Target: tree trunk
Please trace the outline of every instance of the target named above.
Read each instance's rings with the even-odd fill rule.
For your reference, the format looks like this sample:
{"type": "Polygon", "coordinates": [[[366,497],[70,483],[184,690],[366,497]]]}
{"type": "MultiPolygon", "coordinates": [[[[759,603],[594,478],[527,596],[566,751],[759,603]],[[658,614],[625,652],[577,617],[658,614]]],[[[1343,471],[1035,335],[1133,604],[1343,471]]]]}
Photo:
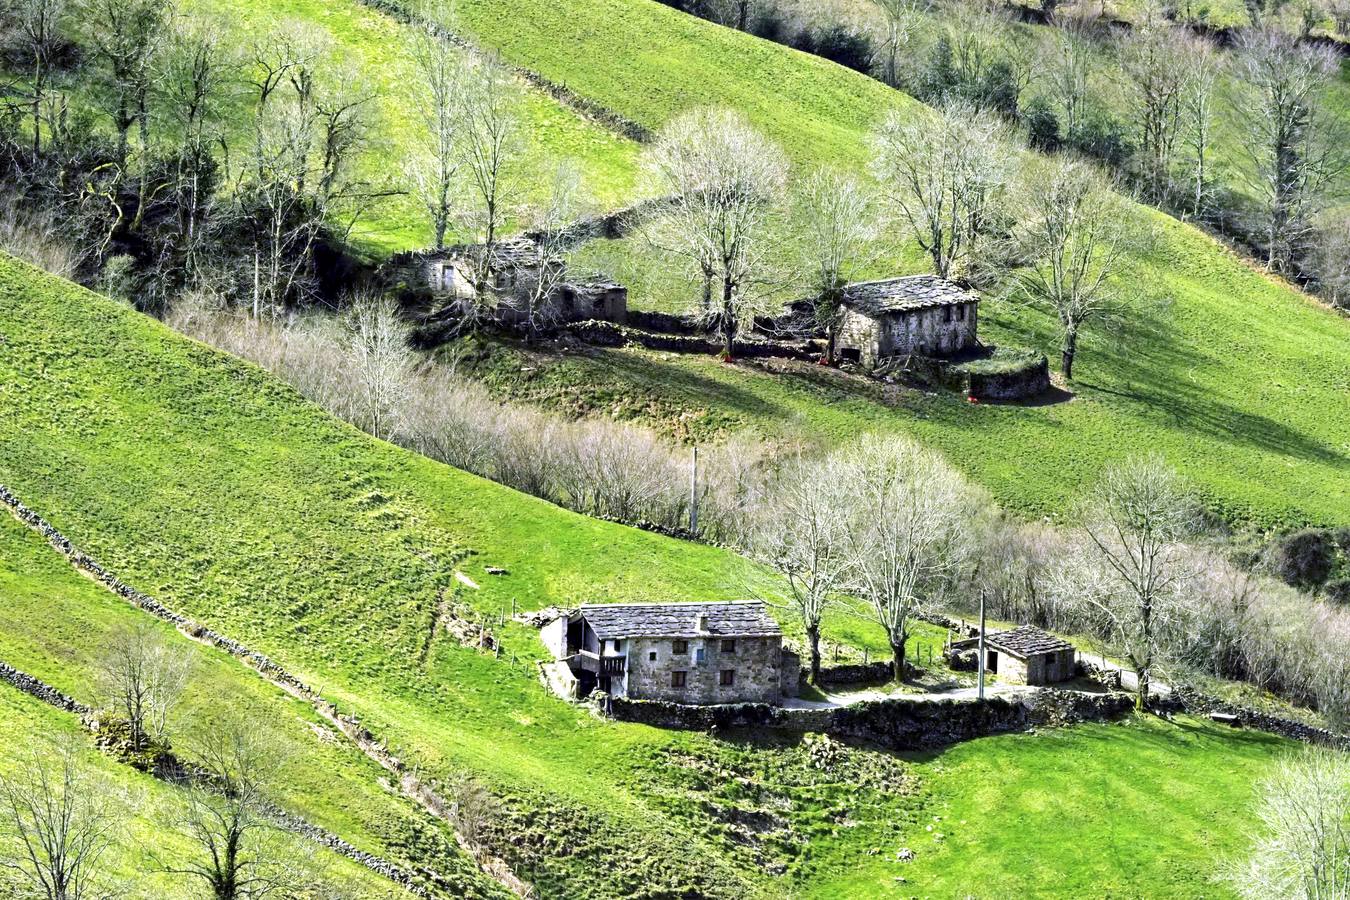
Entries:
{"type": "Polygon", "coordinates": [[[1063,342],[1062,351],[1062,372],[1067,382],[1073,379],[1072,371],[1076,352],[1077,337],[1076,330],[1066,330],[1063,342]]]}
{"type": "Polygon", "coordinates": [[[807,633],[809,648],[809,673],[808,680],[811,685],[817,685],[819,679],[821,666],[821,657],[819,644],[820,640],[819,626],[807,628],[807,633]]]}
{"type": "Polygon", "coordinates": [[[897,682],[903,682],[905,674],[906,650],[904,640],[897,642],[891,641],[891,648],[893,656],[893,671],[894,677],[897,682]]]}
{"type": "Polygon", "coordinates": [[[721,316],[724,339],[724,354],[729,360],[734,354],[734,340],[737,326],[734,302],[734,286],[731,280],[724,279],[723,283],[721,316]]]}

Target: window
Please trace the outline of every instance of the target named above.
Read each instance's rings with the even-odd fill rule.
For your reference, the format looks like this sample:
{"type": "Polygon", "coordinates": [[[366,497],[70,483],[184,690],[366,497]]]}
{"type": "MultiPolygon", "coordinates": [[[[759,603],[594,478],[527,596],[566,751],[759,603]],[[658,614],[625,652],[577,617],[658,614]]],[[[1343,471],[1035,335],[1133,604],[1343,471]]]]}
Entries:
{"type": "Polygon", "coordinates": [[[721,652],[725,654],[734,654],[736,651],[736,643],[734,639],[725,639],[721,641],[721,652]]]}
{"type": "Polygon", "coordinates": [[[613,652],[620,652],[622,648],[622,639],[615,639],[610,642],[613,652]]]}
{"type": "Polygon", "coordinates": [[[696,662],[701,665],[705,662],[705,648],[701,647],[696,649],[695,656],[696,662]]]}
{"type": "Polygon", "coordinates": [[[681,688],[685,687],[687,673],[684,671],[673,671],[671,674],[671,688],[681,688]]]}
{"type": "Polygon", "coordinates": [[[952,307],[949,305],[943,307],[943,321],[947,323],[952,322],[952,307]]]}
{"type": "Polygon", "coordinates": [[[731,686],[734,684],[735,674],[735,670],[721,670],[719,680],[719,684],[722,686],[731,686]]]}
{"type": "Polygon", "coordinates": [[[657,654],[656,651],[649,651],[649,661],[655,662],[657,658],[657,654]]]}
{"type": "Polygon", "coordinates": [[[673,640],[672,652],[675,654],[684,654],[688,652],[688,644],[686,640],[673,640]]]}
{"type": "Polygon", "coordinates": [[[966,319],[967,309],[966,305],[963,304],[957,308],[957,316],[958,320],[963,321],[966,319]]]}

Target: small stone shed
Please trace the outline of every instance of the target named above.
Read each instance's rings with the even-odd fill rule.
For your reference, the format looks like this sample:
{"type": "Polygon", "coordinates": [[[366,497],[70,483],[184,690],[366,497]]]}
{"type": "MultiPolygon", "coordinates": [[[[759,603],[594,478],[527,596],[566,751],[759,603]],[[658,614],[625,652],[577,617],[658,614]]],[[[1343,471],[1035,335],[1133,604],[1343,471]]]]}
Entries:
{"type": "MultiPolygon", "coordinates": [[[[522,324],[528,316],[528,303],[542,281],[550,287],[538,310],[547,322],[569,322],[593,319],[622,323],[626,320],[628,291],[625,286],[601,276],[569,277],[565,260],[541,253],[538,243],[528,238],[513,238],[498,243],[492,252],[490,288],[496,298],[496,319],[507,324],[522,324]]],[[[434,297],[450,304],[474,299],[478,268],[485,263],[482,245],[461,245],[438,252],[430,251],[397,258],[390,263],[408,282],[424,284],[434,297]]]]}
{"type": "MultiPolygon", "coordinates": [[[[1074,677],[1076,668],[1076,650],[1072,644],[1033,626],[1026,625],[1007,631],[985,635],[986,671],[999,675],[1002,680],[1013,684],[1044,685],[1065,681],[1074,677]]],[[[978,646],[978,638],[972,638],[952,644],[955,649],[968,649],[978,646]]]]}
{"type": "Polygon", "coordinates": [[[915,354],[926,356],[945,356],[976,348],[978,298],[951,282],[930,274],[850,284],[845,289],[843,299],[844,311],[837,342],[838,354],[844,359],[874,367],[887,357],[915,354]]]}
{"type": "Polygon", "coordinates": [[[617,697],[695,704],[715,704],[749,702],[776,703],[795,693],[801,670],[797,655],[783,647],[781,630],[760,601],[730,602],[584,605],[545,624],[540,635],[556,662],[565,664],[576,681],[575,696],[584,697],[597,689],[617,697]]]}

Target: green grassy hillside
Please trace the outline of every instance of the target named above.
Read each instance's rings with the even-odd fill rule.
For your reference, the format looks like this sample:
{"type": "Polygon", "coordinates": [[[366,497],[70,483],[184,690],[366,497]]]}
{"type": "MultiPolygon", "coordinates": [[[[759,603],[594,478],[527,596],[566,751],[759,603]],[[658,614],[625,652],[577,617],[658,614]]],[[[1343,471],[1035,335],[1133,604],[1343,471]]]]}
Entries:
{"type": "MultiPolygon", "coordinates": [[[[1216,850],[1236,846],[1248,817],[1242,799],[1280,742],[1236,737],[1206,726],[1142,725],[1178,780],[1211,779],[1165,820],[1130,812],[1154,795],[1157,773],[1131,768],[1138,742],[1105,740],[1119,725],[1057,733],[1058,750],[1097,786],[1035,832],[1019,827],[1025,807],[961,798],[954,785],[974,785],[994,764],[1010,797],[1043,791],[1047,745],[1032,737],[986,740],[946,753],[905,758],[856,750],[846,770],[822,774],[794,742],[718,739],[600,721],[547,696],[526,660],[542,652],[535,635],[519,625],[505,628],[502,660],[458,647],[430,629],[442,593],[456,586],[456,567],[483,585],[459,596],[491,613],[514,599],[526,607],[590,600],[685,599],[740,596],[765,577],[729,553],[583,518],[376,441],[334,421],[255,368],[180,337],[147,318],[8,259],[0,261],[0,479],[112,570],[166,603],[275,657],[388,739],[397,753],[434,782],[470,773],[489,785],[503,807],[493,826],[495,848],[548,896],[666,895],[695,892],[722,897],[834,894],[838,885],[876,886],[894,876],[872,855],[925,839],[927,818],[982,806],[978,834],[998,835],[1006,858],[1020,860],[1005,878],[1032,893],[1054,890],[1059,875],[1026,862],[1045,839],[1104,848],[1098,871],[1126,894],[1157,894],[1183,876],[1198,884],[1209,876],[1216,850]],[[1146,839],[1179,848],[1165,867],[1139,865],[1133,849],[1146,839]],[[1245,755],[1242,765],[1214,765],[1223,753],[1245,755]],[[743,832],[745,821],[768,822],[766,831],[743,832]],[[508,569],[503,577],[484,574],[485,563],[508,569]],[[706,771],[731,771],[733,779],[707,778],[706,771]]],[[[3,627],[1,647],[77,692],[81,682],[75,666],[97,645],[53,619],[3,627]]],[[[961,873],[980,856],[977,847],[918,877],[978,894],[987,882],[961,873]]],[[[70,617],[101,628],[119,614],[82,590],[70,595],[70,617]]],[[[26,604],[47,592],[36,557],[6,589],[26,604]]],[[[309,808],[343,826],[344,818],[316,788],[309,808]]],[[[304,713],[258,694],[282,716],[304,721],[304,713]]],[[[333,770],[359,776],[359,766],[336,761],[333,770]]],[[[381,826],[366,824],[371,840],[388,839],[381,826]]]]}
{"type": "Polygon", "coordinates": [[[192,658],[188,689],[170,724],[169,739],[190,760],[193,746],[221,721],[242,719],[267,732],[281,749],[282,764],[273,801],[363,849],[413,870],[410,853],[434,863],[434,869],[455,881],[457,895],[495,896],[497,891],[455,845],[452,835],[377,783],[384,772],[328,727],[307,704],[268,684],[236,659],[192,641],[78,573],[36,533],[8,514],[7,508],[0,516],[0,600],[8,614],[0,625],[0,660],[44,681],[84,704],[97,708],[96,678],[100,659],[118,632],[143,624],[158,629],[172,648],[192,658]]]}
{"type": "MultiPolygon", "coordinates": [[[[114,892],[99,896],[115,896],[129,900],[189,900],[202,896],[199,883],[186,883],[182,877],[166,874],[164,868],[181,866],[195,853],[192,845],[178,830],[185,813],[185,802],[174,788],[112,760],[93,749],[78,720],[6,685],[0,685],[0,727],[7,737],[0,745],[0,774],[18,778],[31,767],[34,753],[54,761],[60,749],[74,752],[76,777],[99,789],[113,823],[107,848],[97,862],[103,887],[114,887],[114,892]]],[[[316,862],[323,877],[331,884],[340,884],[358,896],[375,900],[404,900],[413,896],[342,857],[321,851],[316,862]]],[[[0,896],[30,897],[16,872],[0,866],[0,896]]],[[[0,836],[0,859],[16,859],[18,851],[6,829],[0,836]]],[[[308,853],[297,838],[286,838],[298,858],[308,853]]]]}
{"type": "MultiPolygon", "coordinates": [[[[1074,402],[1041,408],[969,407],[950,397],[911,397],[899,413],[865,403],[846,409],[820,409],[800,380],[764,382],[698,361],[646,360],[651,383],[688,384],[688,369],[728,388],[698,402],[720,416],[774,430],[793,415],[836,436],[879,425],[911,431],[938,447],[1010,506],[1031,514],[1059,514],[1109,460],[1130,451],[1159,450],[1199,485],[1213,505],[1229,520],[1272,526],[1309,521],[1350,522],[1350,402],[1350,324],[1285,284],[1269,279],[1201,232],[1141,206],[1135,214],[1159,230],[1153,248],[1134,257],[1118,281],[1139,305],[1117,333],[1090,335],[1080,355],[1074,402]],[[719,404],[729,395],[754,399],[753,410],[719,404]]],[[[641,0],[510,0],[507,4],[468,1],[459,7],[462,20],[480,41],[648,126],[657,126],[685,109],[702,104],[733,105],[784,146],[799,168],[826,163],[857,171],[868,161],[868,134],[888,109],[923,110],[917,103],[867,77],[832,64],[641,0]]],[[[635,307],[671,308],[692,302],[695,287],[660,274],[640,238],[598,246],[588,256],[655,292],[633,294],[635,307]]],[[[992,342],[1031,343],[1054,355],[1053,325],[1044,315],[1012,304],[986,303],[981,334],[992,342]]],[[[913,257],[902,254],[901,267],[914,266],[913,257]]]]}

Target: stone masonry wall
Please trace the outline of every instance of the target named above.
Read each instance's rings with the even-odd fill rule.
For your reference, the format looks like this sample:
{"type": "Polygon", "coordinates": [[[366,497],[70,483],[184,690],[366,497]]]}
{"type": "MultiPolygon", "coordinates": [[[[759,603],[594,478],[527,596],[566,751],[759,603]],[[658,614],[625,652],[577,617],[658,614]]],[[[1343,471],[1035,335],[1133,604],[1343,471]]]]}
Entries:
{"type": "Polygon", "coordinates": [[[665,638],[634,638],[627,641],[627,696],[632,699],[664,700],[678,703],[715,704],[754,702],[775,703],[781,695],[781,638],[736,638],[734,653],[722,653],[722,638],[688,638],[686,654],[673,653],[674,642],[665,638]],[[671,672],[685,671],[686,682],[683,688],[672,687],[671,672]],[[733,684],[726,686],[720,685],[720,673],[724,670],[734,671],[733,684]],[[704,651],[704,663],[696,662],[699,649],[704,651]]]}
{"type": "Polygon", "coordinates": [[[893,750],[929,749],[992,734],[1022,730],[1034,726],[1116,718],[1128,714],[1133,707],[1133,698],[1125,693],[1099,694],[1046,689],[1021,697],[992,697],[985,700],[929,700],[893,698],[837,708],[794,709],[758,703],[692,706],[668,702],[612,699],[608,710],[616,719],[640,722],[666,728],[709,731],[731,728],[767,728],[797,732],[824,732],[832,736],[879,745],[893,750]]]}

